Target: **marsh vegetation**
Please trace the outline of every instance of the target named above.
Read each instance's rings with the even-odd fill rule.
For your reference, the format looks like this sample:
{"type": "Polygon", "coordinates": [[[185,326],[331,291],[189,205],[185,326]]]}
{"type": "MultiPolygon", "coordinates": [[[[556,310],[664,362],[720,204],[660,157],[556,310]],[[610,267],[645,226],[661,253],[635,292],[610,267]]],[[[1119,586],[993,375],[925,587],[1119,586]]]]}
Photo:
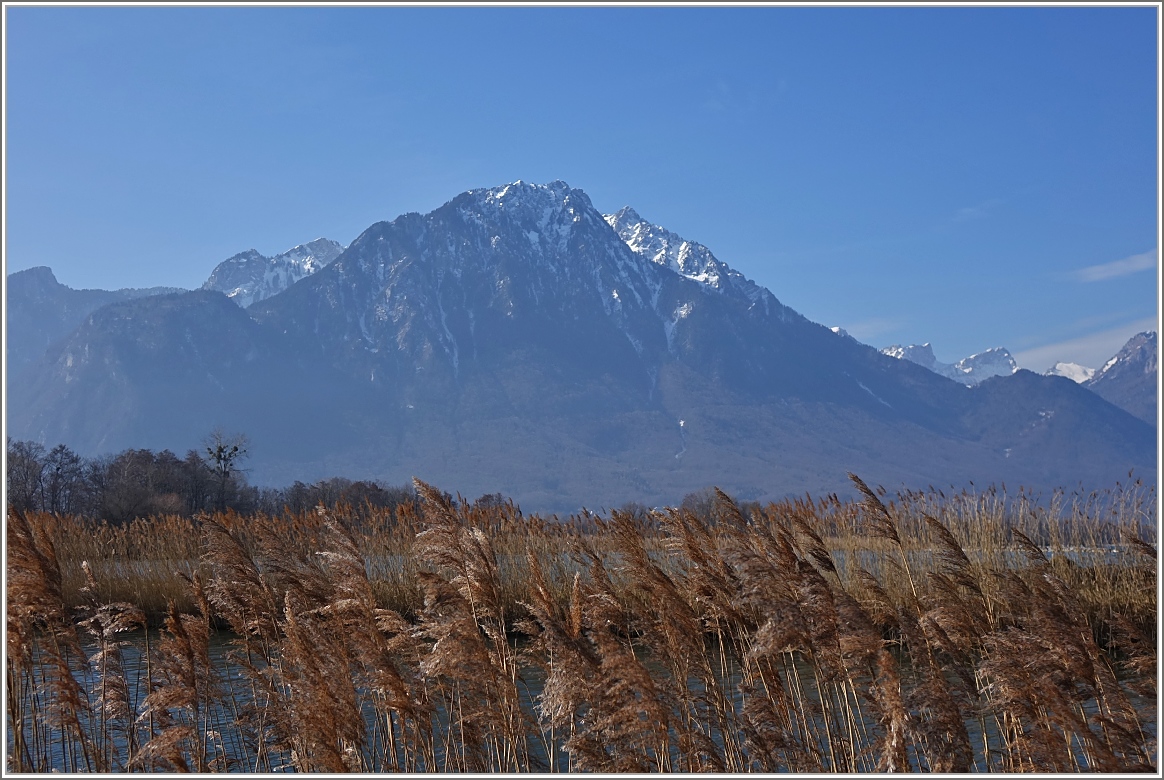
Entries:
{"type": "Polygon", "coordinates": [[[1000,492],[883,494],[854,477],[858,501],[821,498],[746,507],[717,492],[699,506],[555,518],[528,517],[507,500],[464,502],[417,481],[418,500],[389,507],[345,504],[285,513],[165,515],[115,524],[59,514],[9,511],[7,527],[7,769],[11,771],[714,771],[1156,771],[1157,572],[1154,492],[1136,484],[1093,495],[1058,495],[1042,503],[1000,492]]]}

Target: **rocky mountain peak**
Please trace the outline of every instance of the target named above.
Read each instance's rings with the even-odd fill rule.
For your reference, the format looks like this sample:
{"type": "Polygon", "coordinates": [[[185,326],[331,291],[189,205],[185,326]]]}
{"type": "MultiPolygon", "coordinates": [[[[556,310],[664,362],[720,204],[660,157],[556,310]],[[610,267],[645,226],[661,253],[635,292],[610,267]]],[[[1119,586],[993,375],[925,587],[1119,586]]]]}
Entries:
{"type": "Polygon", "coordinates": [[[215,267],[201,289],[221,291],[243,308],[282,292],[299,280],[315,273],[335,260],[343,252],[343,246],[329,239],[319,238],[272,257],[266,257],[253,248],[232,256],[215,267]]]}
{"type": "Polygon", "coordinates": [[[650,223],[628,206],[613,215],[603,215],[606,221],[629,247],[638,254],[685,277],[712,288],[719,289],[731,269],[719,262],[705,246],[688,240],[660,226],[650,223]]]}
{"type": "Polygon", "coordinates": [[[1092,378],[1095,373],[1095,369],[1086,367],[1076,363],[1070,362],[1058,361],[1045,373],[1049,376],[1060,376],[1068,378],[1077,383],[1083,383],[1092,378]]]}
{"type": "Polygon", "coordinates": [[[907,346],[893,345],[882,350],[884,354],[894,358],[907,360],[939,373],[935,368],[938,364],[930,343],[926,342],[920,345],[911,345],[907,346]]]}
{"type": "Polygon", "coordinates": [[[782,305],[771,292],[748,279],[744,275],[717,259],[707,247],[650,222],[628,205],[615,213],[602,216],[607,223],[635,254],[715,292],[747,302],[750,308],[762,311],[766,316],[775,313],[783,319],[796,314],[782,305]]]}
{"type": "Polygon", "coordinates": [[[943,376],[968,386],[974,386],[987,379],[997,376],[1009,376],[1017,371],[1018,367],[1008,350],[1002,347],[995,347],[962,359],[952,364],[942,363],[936,359],[931,344],[927,342],[920,345],[912,345],[906,346],[896,345],[883,349],[883,353],[892,357],[913,362],[943,376]]]}
{"type": "Polygon", "coordinates": [[[1135,335],[1083,385],[1107,400],[1153,425],[1157,423],[1157,398],[1158,340],[1156,331],[1146,331],[1135,335]]]}
{"type": "Polygon", "coordinates": [[[1157,331],[1145,331],[1135,335],[1128,340],[1118,353],[1100,368],[1090,380],[1091,384],[1102,382],[1105,378],[1124,373],[1135,373],[1154,374],[1157,370],[1158,345],[1157,344],[1157,331]]]}
{"type": "Polygon", "coordinates": [[[241,265],[256,261],[264,261],[268,259],[256,250],[252,248],[232,256],[223,262],[227,264],[236,265],[241,265]]]}
{"type": "Polygon", "coordinates": [[[59,283],[50,267],[44,266],[37,266],[13,273],[12,276],[20,276],[24,283],[42,286],[59,284],[59,283]]]}
{"type": "Polygon", "coordinates": [[[572,188],[565,182],[558,180],[543,185],[519,181],[495,187],[474,189],[461,194],[449,202],[467,213],[476,213],[484,218],[490,215],[507,215],[510,219],[525,220],[532,216],[539,222],[548,222],[563,214],[572,218],[594,208],[588,196],[581,190],[572,188]]]}

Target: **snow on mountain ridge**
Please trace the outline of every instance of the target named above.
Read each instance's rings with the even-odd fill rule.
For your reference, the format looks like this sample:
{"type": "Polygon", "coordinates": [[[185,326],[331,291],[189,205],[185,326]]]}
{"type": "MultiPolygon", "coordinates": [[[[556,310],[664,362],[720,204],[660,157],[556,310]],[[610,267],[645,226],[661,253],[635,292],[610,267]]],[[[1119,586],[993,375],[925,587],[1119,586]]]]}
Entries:
{"type": "Polygon", "coordinates": [[[934,355],[931,344],[927,342],[921,345],[893,345],[881,350],[883,354],[899,359],[904,359],[918,364],[938,374],[972,387],[989,378],[996,376],[1009,376],[1017,371],[1018,367],[1008,350],[1002,347],[995,347],[967,357],[953,364],[940,363],[934,355]]]}
{"type": "Polygon", "coordinates": [[[921,345],[911,345],[907,346],[893,345],[880,351],[887,355],[899,359],[905,359],[918,364],[937,373],[946,375],[934,366],[943,365],[952,367],[952,364],[938,364],[934,355],[930,344],[927,342],[921,345]]]}
{"type": "Polygon", "coordinates": [[[1095,369],[1086,367],[1076,363],[1070,362],[1059,361],[1046,371],[1044,375],[1053,376],[1062,376],[1081,384],[1091,379],[1097,371],[1095,369]]]}
{"type": "MultiPolygon", "coordinates": [[[[776,315],[783,321],[800,316],[779,302],[769,290],[756,284],[715,257],[708,248],[648,222],[629,206],[612,215],[599,215],[585,193],[560,180],[541,185],[519,180],[502,186],[469,190],[448,202],[466,222],[485,228],[497,216],[517,229],[500,231],[509,234],[521,234],[529,248],[540,255],[539,267],[559,278],[574,278],[581,272],[566,255],[569,242],[578,230],[595,228],[594,222],[603,221],[636,256],[698,284],[703,288],[746,301],[748,306],[766,316],[776,315]]],[[[649,301],[652,308],[657,304],[660,284],[654,274],[626,264],[624,253],[616,253],[607,258],[618,267],[618,277],[629,285],[629,292],[638,304],[649,301]]],[[[599,290],[611,311],[620,305],[618,290],[599,290]]],[[[487,240],[493,250],[500,249],[501,235],[490,235],[487,240]]],[[[404,215],[424,220],[429,216],[404,215]]],[[[586,272],[593,275],[597,269],[590,269],[586,272]]]]}
{"type": "Polygon", "coordinates": [[[340,264],[316,279],[329,287],[329,306],[353,342],[372,352],[387,348],[406,353],[417,366],[428,365],[432,355],[444,352],[456,377],[466,356],[471,360],[483,344],[481,328],[499,328],[498,319],[547,318],[563,323],[605,318],[621,332],[638,353],[649,340],[643,329],[664,284],[663,269],[640,262],[613,234],[585,193],[558,180],[542,186],[519,181],[503,186],[465,191],[428,214],[411,213],[371,226],[352,243],[340,264]]]}
{"type": "Polygon", "coordinates": [[[1018,367],[1009,351],[1002,347],[995,347],[962,359],[953,366],[967,381],[971,386],[993,376],[1009,376],[1017,371],[1018,367]]]}
{"type": "Polygon", "coordinates": [[[278,261],[283,261],[302,271],[306,275],[312,274],[324,267],[337,257],[344,247],[338,243],[325,238],[318,238],[310,242],[296,246],[271,259],[278,261]]]}
{"type": "MultiPolygon", "coordinates": [[[[589,229],[599,217],[636,256],[650,261],[652,266],[664,268],[709,290],[746,301],[747,305],[767,316],[776,315],[783,321],[800,316],[780,303],[770,291],[756,284],[715,257],[708,248],[647,221],[629,206],[612,215],[597,214],[587,194],[559,180],[542,185],[519,181],[493,188],[471,190],[454,199],[463,217],[484,225],[485,213],[493,213],[517,221],[520,232],[534,249],[542,248],[565,252],[569,237],[586,222],[589,229]]],[[[651,302],[652,309],[658,302],[659,284],[652,273],[643,276],[643,270],[627,266],[621,252],[610,258],[619,266],[619,277],[626,281],[633,277],[646,282],[649,294],[637,284],[629,286],[636,303],[651,302]]],[[[603,292],[607,305],[613,309],[620,303],[616,289],[603,292]]],[[[554,272],[570,276],[574,269],[553,268],[554,272]]]]}
{"type": "Polygon", "coordinates": [[[267,258],[253,248],[228,258],[217,266],[203,285],[201,289],[216,290],[224,293],[243,308],[282,292],[296,282],[317,272],[337,258],[344,248],[336,242],[321,237],[310,242],[298,245],[280,254],[267,258]]]}
{"type": "Polygon", "coordinates": [[[568,239],[577,224],[589,216],[594,207],[584,192],[572,189],[563,181],[557,180],[545,185],[531,184],[520,180],[500,187],[470,190],[452,201],[461,201],[460,212],[466,216],[480,217],[489,212],[515,220],[525,228],[523,234],[533,247],[539,247],[546,238],[557,251],[565,251],[568,239]],[[481,213],[471,215],[474,209],[481,213]]]}
{"type": "MultiPolygon", "coordinates": [[[[362,352],[403,354],[415,367],[431,366],[434,354],[446,358],[453,379],[488,346],[489,334],[518,319],[540,323],[534,328],[617,332],[641,359],[655,360],[659,354],[691,350],[690,339],[711,299],[721,297],[744,310],[750,319],[800,323],[805,318],[779,303],[771,293],[747,280],[692,241],[676,258],[676,268],[650,259],[623,240],[585,194],[560,180],[540,185],[521,181],[463,192],[427,214],[409,213],[371,226],[351,243],[341,260],[313,278],[310,289],[326,288],[327,326],[345,334],[341,339],[362,352]]],[[[646,226],[657,234],[663,229],[646,226]]]]}
{"type": "Polygon", "coordinates": [[[733,291],[755,304],[762,303],[766,312],[773,304],[780,305],[770,291],[756,284],[715,257],[705,245],[684,238],[643,218],[629,205],[615,213],[602,216],[619,236],[636,254],[706,287],[722,293],[733,291]]]}
{"type": "Polygon", "coordinates": [[[1158,339],[1156,331],[1145,331],[1132,336],[1112,359],[1097,371],[1082,385],[1112,403],[1153,425],[1158,425],[1157,381],[1158,363],[1158,339]]]}
{"type": "Polygon", "coordinates": [[[1118,366],[1123,367],[1134,361],[1139,361],[1141,370],[1145,373],[1151,373],[1156,371],[1157,363],[1156,345],[1157,337],[1156,331],[1145,331],[1132,336],[1118,353],[1106,362],[1104,366],[1094,373],[1089,379],[1092,383],[1097,383],[1118,366]]]}

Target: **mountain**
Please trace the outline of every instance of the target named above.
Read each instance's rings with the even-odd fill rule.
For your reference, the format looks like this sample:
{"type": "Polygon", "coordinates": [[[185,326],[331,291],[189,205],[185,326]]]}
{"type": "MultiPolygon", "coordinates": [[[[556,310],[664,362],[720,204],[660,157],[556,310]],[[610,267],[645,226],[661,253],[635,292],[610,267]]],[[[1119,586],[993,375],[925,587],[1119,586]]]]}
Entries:
{"type": "MultiPolygon", "coordinates": [[[[1045,372],[1046,376],[1065,377],[1100,395],[1104,399],[1152,425],[1157,422],[1156,361],[1156,332],[1145,332],[1136,335],[1098,371],[1075,363],[1058,362],[1045,372]]],[[[968,357],[954,364],[939,363],[934,356],[930,343],[904,347],[895,345],[882,350],[883,354],[913,362],[941,375],[972,387],[992,376],[1007,376],[1020,370],[1010,354],[1005,348],[996,348],[968,357]]],[[[847,336],[843,329],[833,328],[834,332],[847,336]]]]}
{"type": "Polygon", "coordinates": [[[1149,479],[1156,473],[1153,428],[1070,381],[1022,372],[966,387],[814,324],[698,246],[627,210],[604,217],[583,192],[560,182],[543,185],[520,183],[462,193],[427,215],[412,213],[370,226],[326,267],[244,310],[210,290],[119,303],[97,312],[38,364],[33,380],[9,391],[10,435],[67,444],[86,454],[134,446],[184,448],[216,426],[249,434],[253,482],[284,485],[336,475],[401,483],[414,475],[469,497],[500,491],[531,511],[572,511],[637,501],[652,505],[678,502],[686,493],[714,484],[746,500],[849,491],[848,470],[888,487],[960,486],[1003,481],[1040,490],[1078,484],[1105,487],[1135,470],[1149,479]]]}
{"type": "Polygon", "coordinates": [[[1157,425],[1158,403],[1157,395],[1158,347],[1156,330],[1138,333],[1130,339],[1123,348],[1089,379],[1083,385],[1118,407],[1153,425],[1157,425]]]}
{"type": "Polygon", "coordinates": [[[998,347],[967,357],[953,364],[947,364],[937,361],[933,353],[931,345],[927,342],[921,345],[900,346],[895,344],[881,351],[888,356],[909,361],[922,366],[940,375],[968,386],[974,386],[986,379],[996,376],[1008,376],[1018,371],[1018,366],[1006,348],[998,347]]]}
{"type": "Polygon", "coordinates": [[[750,306],[761,306],[766,310],[780,305],[772,294],[718,260],[706,246],[683,238],[659,226],[651,224],[638,215],[631,207],[627,206],[615,214],[604,215],[604,219],[627,245],[636,254],[722,295],[746,302],[750,306]]]}
{"type": "MultiPolygon", "coordinates": [[[[51,344],[65,337],[82,323],[89,314],[108,304],[156,295],[182,292],[181,288],[161,287],[137,289],[128,288],[113,291],[94,289],[75,290],[59,283],[49,267],[37,267],[8,275],[6,309],[8,336],[6,356],[8,376],[14,379],[38,359],[51,344]]],[[[270,258],[265,257],[254,250],[241,253],[219,264],[212,272],[202,289],[222,291],[242,307],[282,291],[298,280],[319,270],[337,257],[344,248],[336,242],[321,238],[270,258]]]]}
{"type": "Polygon", "coordinates": [[[1049,370],[1044,373],[1048,376],[1062,376],[1078,383],[1083,383],[1092,378],[1095,373],[1095,369],[1089,368],[1076,363],[1059,361],[1053,365],[1049,370]]]}
{"type": "Polygon", "coordinates": [[[50,268],[35,267],[7,275],[5,315],[7,319],[6,370],[9,381],[19,376],[44,353],[49,346],[67,336],[92,312],[107,304],[150,296],[176,292],[178,288],[160,287],[137,289],[128,288],[112,291],[93,289],[73,289],[58,282],[50,268]]]}
{"type": "Polygon", "coordinates": [[[269,258],[252,249],[238,254],[217,265],[201,288],[205,290],[216,290],[224,293],[243,308],[282,292],[296,282],[316,272],[330,263],[343,251],[343,245],[328,239],[320,238],[305,244],[299,245],[281,254],[269,258]]]}

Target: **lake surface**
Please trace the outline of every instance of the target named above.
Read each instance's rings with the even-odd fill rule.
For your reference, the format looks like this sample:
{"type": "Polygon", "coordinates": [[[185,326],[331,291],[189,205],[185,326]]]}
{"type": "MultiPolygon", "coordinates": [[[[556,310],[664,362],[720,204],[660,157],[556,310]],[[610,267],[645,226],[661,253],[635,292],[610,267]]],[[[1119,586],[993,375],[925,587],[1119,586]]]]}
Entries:
{"type": "MultiPolygon", "coordinates": [[[[199,726],[208,736],[208,753],[231,772],[282,772],[295,770],[290,756],[268,751],[261,757],[249,738],[235,725],[238,712],[252,703],[251,684],[242,667],[231,658],[235,636],[226,632],[212,632],[209,648],[211,662],[218,675],[221,688],[227,695],[203,715],[199,726]]],[[[133,712],[141,714],[146,694],[146,632],[138,631],[121,636],[128,644],[123,651],[124,663],[130,685],[128,696],[133,712]]],[[[531,768],[537,771],[560,771],[570,768],[570,758],[562,746],[563,740],[546,733],[534,733],[526,742],[530,754],[531,768]]],[[[61,772],[86,766],[76,747],[70,752],[45,729],[39,734],[26,730],[26,742],[37,745],[41,763],[61,772]]],[[[976,758],[976,771],[989,771],[984,745],[997,745],[999,737],[993,718],[972,718],[966,724],[976,758]]],[[[540,667],[528,666],[521,670],[518,687],[522,708],[536,724],[538,716],[537,702],[543,691],[544,681],[540,667]]],[[[1156,701],[1137,696],[1129,691],[1129,696],[1141,719],[1146,738],[1155,745],[1157,724],[1156,701]]],[[[383,723],[370,703],[366,702],[363,709],[367,734],[384,736],[383,723]]],[[[100,682],[95,670],[74,673],[92,699],[96,698],[100,682]]],[[[116,757],[125,755],[125,737],[114,734],[108,751],[114,770],[123,770],[116,757]]],[[[736,692],[741,681],[740,669],[731,663],[721,681],[725,691],[736,692]]],[[[446,759],[446,744],[438,739],[435,751],[437,766],[427,769],[440,771],[446,759]]],[[[795,659],[795,667],[802,681],[812,681],[812,669],[801,659],[795,659]]],[[[652,676],[665,677],[665,671],[660,664],[645,660],[652,676]]],[[[437,731],[447,730],[449,720],[445,712],[437,710],[437,731]]],[[[12,723],[7,730],[8,756],[13,752],[12,723]]],[[[369,771],[388,771],[393,768],[373,762],[369,771]]],[[[150,631],[149,644],[155,648],[159,640],[158,632],[150,631]]],[[[867,718],[861,725],[871,731],[878,725],[867,718]]],[[[910,757],[914,770],[919,768],[916,755],[910,757]]],[[[97,649],[91,644],[83,648],[91,655],[97,649]]],[[[1084,715],[1095,714],[1093,705],[1084,715]]],[[[98,727],[95,722],[85,724],[91,728],[98,727]]]]}

